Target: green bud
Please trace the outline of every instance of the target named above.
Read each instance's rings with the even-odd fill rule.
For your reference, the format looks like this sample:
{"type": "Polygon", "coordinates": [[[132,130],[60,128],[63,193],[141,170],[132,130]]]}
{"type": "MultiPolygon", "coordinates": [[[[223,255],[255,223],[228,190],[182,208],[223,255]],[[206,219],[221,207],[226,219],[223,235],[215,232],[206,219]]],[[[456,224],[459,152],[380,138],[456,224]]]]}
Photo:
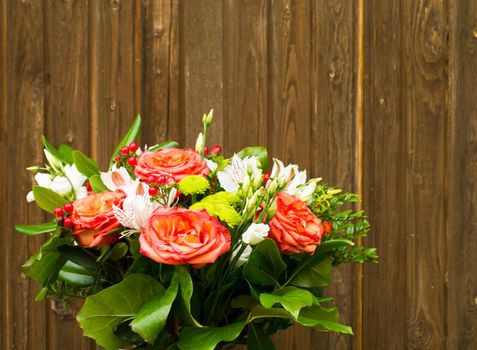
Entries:
{"type": "Polygon", "coordinates": [[[196,143],[195,150],[201,154],[201,155],[203,154],[205,145],[204,144],[204,137],[202,133],[199,133],[196,143]]]}
{"type": "Polygon", "coordinates": [[[63,169],[63,165],[61,161],[50,153],[47,149],[44,149],[44,152],[48,162],[53,170],[57,173],[59,174],[63,174],[64,170],[63,169]]]}
{"type": "Polygon", "coordinates": [[[203,123],[206,127],[212,124],[213,120],[213,109],[211,109],[207,115],[205,113],[203,116],[203,123]]]}

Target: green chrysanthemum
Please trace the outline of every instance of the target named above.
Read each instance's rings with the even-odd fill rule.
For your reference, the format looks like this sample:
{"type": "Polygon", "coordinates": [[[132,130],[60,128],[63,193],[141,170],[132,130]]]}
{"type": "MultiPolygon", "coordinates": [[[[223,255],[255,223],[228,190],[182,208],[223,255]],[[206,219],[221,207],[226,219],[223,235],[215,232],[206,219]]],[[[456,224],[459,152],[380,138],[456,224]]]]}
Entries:
{"type": "Polygon", "coordinates": [[[208,196],[202,199],[202,202],[213,203],[220,203],[229,204],[233,206],[239,203],[240,203],[240,198],[236,195],[234,193],[222,191],[208,196]]]}
{"type": "Polygon", "coordinates": [[[233,227],[239,224],[242,219],[240,215],[233,207],[228,204],[216,202],[199,202],[194,204],[189,208],[190,210],[205,209],[210,215],[218,217],[221,221],[226,222],[228,226],[233,227]]]}
{"type": "Polygon", "coordinates": [[[206,178],[202,176],[198,175],[193,175],[184,178],[178,183],[178,187],[179,191],[186,195],[203,194],[210,189],[210,185],[206,178]]]}

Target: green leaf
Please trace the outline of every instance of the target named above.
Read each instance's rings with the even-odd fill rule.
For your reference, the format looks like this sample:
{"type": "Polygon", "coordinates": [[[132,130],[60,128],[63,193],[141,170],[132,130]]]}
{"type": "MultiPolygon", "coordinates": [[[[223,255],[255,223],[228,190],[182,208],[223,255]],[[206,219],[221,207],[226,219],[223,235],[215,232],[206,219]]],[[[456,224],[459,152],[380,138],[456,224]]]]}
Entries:
{"type": "Polygon", "coordinates": [[[266,239],[258,244],[257,244],[250,255],[249,260],[245,265],[243,271],[243,275],[251,284],[255,284],[267,286],[274,286],[278,285],[278,279],[282,273],[286,269],[286,265],[282,260],[281,255],[274,241],[270,239],[266,239]]]}
{"type": "Polygon", "coordinates": [[[258,158],[260,165],[262,170],[267,170],[269,166],[268,153],[266,148],[264,147],[259,146],[255,146],[253,147],[249,147],[245,148],[236,154],[241,158],[250,157],[254,156],[258,158]]]}
{"type": "Polygon", "coordinates": [[[153,152],[160,149],[172,148],[176,148],[179,147],[179,143],[178,143],[175,141],[171,141],[169,140],[157,145],[153,146],[150,148],[148,150],[153,152]]]}
{"type": "Polygon", "coordinates": [[[313,327],[316,329],[324,331],[338,332],[348,334],[353,334],[351,327],[339,323],[339,313],[337,308],[326,308],[319,305],[312,305],[314,306],[302,309],[299,316],[297,321],[301,324],[308,327],[313,327]]]}
{"type": "Polygon", "coordinates": [[[55,208],[59,207],[62,208],[67,202],[66,200],[50,189],[39,186],[33,186],[33,194],[36,202],[39,207],[48,212],[53,213],[55,208]]]}
{"type": "Polygon", "coordinates": [[[49,152],[52,155],[56,158],[61,161],[66,161],[59,151],[48,141],[44,135],[43,136],[42,134],[41,139],[45,147],[49,152]]]}
{"type": "Polygon", "coordinates": [[[290,282],[290,284],[301,287],[310,288],[314,288],[323,287],[329,285],[331,281],[331,271],[332,267],[330,258],[324,258],[323,260],[314,265],[312,265],[307,268],[301,270],[290,282]]]}
{"type": "Polygon", "coordinates": [[[85,336],[95,339],[96,343],[108,350],[115,350],[128,346],[128,342],[114,334],[115,328],[125,321],[134,318],[143,305],[158,294],[164,291],[162,285],[153,278],[149,276],[141,274],[130,274],[121,282],[115,285],[105,289],[94,295],[87,298],[82,308],[77,316],[77,320],[83,330],[85,336]]]}
{"type": "Polygon", "coordinates": [[[100,173],[99,169],[95,161],[84,154],[80,151],[77,150],[73,151],[73,159],[76,166],[79,172],[80,172],[88,178],[100,173]]]}
{"type": "Polygon", "coordinates": [[[276,291],[273,293],[264,293],[260,294],[260,301],[263,306],[267,308],[272,308],[276,304],[281,304],[285,310],[286,310],[296,319],[297,319],[301,309],[308,306],[312,306],[314,299],[313,294],[306,290],[294,287],[286,287],[276,291]]]}
{"type": "Polygon", "coordinates": [[[270,339],[266,336],[260,327],[255,325],[253,323],[248,326],[248,331],[247,350],[271,350],[276,349],[274,345],[270,339]]]}
{"type": "Polygon", "coordinates": [[[292,315],[289,312],[282,308],[265,308],[265,307],[261,305],[256,305],[251,311],[248,320],[248,322],[252,322],[257,319],[266,318],[277,318],[292,319],[292,315]]]}
{"type": "Polygon", "coordinates": [[[58,248],[59,253],[69,260],[91,271],[95,271],[98,269],[98,265],[94,257],[87,253],[85,249],[79,246],[64,245],[58,248]]]}
{"type": "Polygon", "coordinates": [[[94,277],[89,270],[68,260],[59,272],[58,278],[66,282],[71,285],[83,287],[90,286],[94,283],[94,277]]]}
{"type": "Polygon", "coordinates": [[[128,131],[120,142],[115,149],[113,153],[109,164],[109,168],[111,168],[112,164],[113,164],[114,158],[119,152],[122,147],[127,146],[132,142],[136,140],[138,136],[141,129],[141,118],[139,114],[138,114],[135,119],[132,125],[128,131]]]}
{"type": "Polygon", "coordinates": [[[185,322],[196,327],[203,327],[200,323],[196,321],[191,312],[191,300],[193,292],[193,282],[191,276],[184,266],[176,265],[176,275],[178,279],[179,285],[179,291],[180,297],[176,301],[178,308],[179,313],[185,322]]]}
{"type": "Polygon", "coordinates": [[[187,327],[183,329],[179,335],[180,340],[176,345],[182,350],[214,350],[217,345],[222,341],[230,342],[240,336],[244,326],[244,322],[237,322],[222,327],[208,328],[203,328],[187,327]]]}
{"type": "Polygon", "coordinates": [[[40,248],[39,252],[34,255],[23,264],[22,268],[26,275],[33,279],[38,281],[45,285],[49,282],[53,282],[55,281],[59,271],[65,263],[66,261],[57,250],[60,246],[71,243],[71,238],[60,238],[55,236],[46,241],[40,248]]]}
{"type": "Polygon", "coordinates": [[[73,156],[73,151],[74,151],[72,147],[68,145],[64,144],[63,144],[59,147],[58,151],[64,161],[69,164],[73,164],[74,163],[73,156]]]}
{"type": "Polygon", "coordinates": [[[100,175],[97,174],[90,177],[89,178],[89,182],[92,188],[95,193],[99,193],[104,191],[108,191],[107,187],[104,184],[101,179],[100,175]]]}
{"type": "Polygon", "coordinates": [[[37,235],[39,234],[52,232],[56,230],[57,228],[57,223],[55,222],[51,222],[47,223],[31,225],[15,225],[15,229],[20,233],[29,236],[37,235]]]}
{"type": "Polygon", "coordinates": [[[178,289],[178,284],[177,277],[175,274],[170,285],[165,292],[157,295],[143,306],[142,306],[137,315],[131,323],[131,329],[145,339],[149,343],[153,344],[159,334],[166,324],[167,319],[173,303],[177,295],[178,289]]]}

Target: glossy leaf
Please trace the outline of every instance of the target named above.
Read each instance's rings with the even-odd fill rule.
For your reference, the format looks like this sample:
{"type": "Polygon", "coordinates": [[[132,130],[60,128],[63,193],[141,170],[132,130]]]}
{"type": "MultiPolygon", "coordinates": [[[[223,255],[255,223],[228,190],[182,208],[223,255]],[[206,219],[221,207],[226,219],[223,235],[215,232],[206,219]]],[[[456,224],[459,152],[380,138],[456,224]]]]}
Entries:
{"type": "Polygon", "coordinates": [[[122,147],[127,146],[132,142],[136,140],[140,132],[141,128],[141,123],[142,123],[140,115],[138,114],[135,119],[133,123],[128,131],[120,142],[116,147],[113,153],[110,162],[109,167],[110,169],[113,163],[114,159],[114,158],[119,152],[122,147]]]}
{"type": "Polygon", "coordinates": [[[268,169],[269,165],[268,153],[266,148],[264,147],[259,146],[255,146],[253,147],[248,147],[243,149],[239,152],[236,154],[242,159],[246,157],[252,157],[254,156],[258,158],[260,165],[262,170],[266,171],[268,169]]]}
{"type": "Polygon", "coordinates": [[[47,149],[50,154],[59,160],[62,161],[66,162],[66,161],[59,151],[48,141],[44,135],[43,136],[42,134],[41,139],[44,145],[45,149],[47,149]]]}
{"type": "Polygon", "coordinates": [[[63,144],[58,148],[58,152],[62,157],[62,158],[65,162],[69,164],[73,164],[74,163],[73,156],[73,151],[74,151],[72,147],[68,145],[64,144],[63,144]]]}
{"type": "Polygon", "coordinates": [[[58,278],[64,281],[68,284],[82,287],[91,286],[94,282],[94,277],[92,273],[87,269],[81,266],[70,261],[67,261],[64,265],[59,272],[58,278]]]}
{"type": "Polygon", "coordinates": [[[162,143],[151,147],[148,150],[153,152],[158,150],[161,149],[171,148],[175,148],[179,147],[179,144],[175,141],[166,141],[162,143]]]}
{"type": "Polygon", "coordinates": [[[57,223],[55,222],[50,222],[48,223],[39,224],[31,225],[15,225],[15,229],[20,233],[25,235],[30,236],[46,233],[54,232],[57,228],[57,223]]]}
{"type": "Polygon", "coordinates": [[[191,277],[188,271],[184,267],[179,265],[180,266],[176,266],[176,275],[178,279],[179,285],[179,297],[176,301],[178,308],[179,313],[186,323],[198,327],[203,327],[200,323],[196,321],[191,312],[191,300],[193,292],[193,282],[191,277]]]}
{"type": "Polygon", "coordinates": [[[214,350],[221,341],[229,342],[235,340],[241,333],[244,327],[244,322],[237,322],[222,327],[206,328],[187,327],[183,329],[179,335],[180,340],[177,344],[180,350],[214,350]]]}
{"type": "Polygon", "coordinates": [[[332,267],[331,263],[331,259],[325,257],[323,260],[314,265],[310,265],[307,269],[303,269],[291,280],[290,284],[301,287],[310,288],[314,288],[323,287],[329,285],[331,281],[331,271],[332,267]]]}
{"type": "Polygon", "coordinates": [[[149,276],[141,274],[130,274],[121,282],[87,298],[82,308],[78,314],[77,319],[85,335],[94,339],[98,344],[108,350],[116,350],[127,346],[130,343],[120,337],[114,333],[117,326],[129,319],[133,319],[144,304],[160,293],[164,292],[162,285],[153,278],[149,276]]]}
{"type": "Polygon", "coordinates": [[[255,326],[253,323],[248,326],[248,335],[247,346],[248,350],[272,350],[276,349],[272,341],[265,335],[260,326],[255,326]]]}
{"type": "Polygon", "coordinates": [[[100,175],[97,174],[90,177],[89,178],[89,182],[92,188],[95,193],[99,193],[104,191],[108,191],[107,187],[104,184],[101,179],[100,175]]]}
{"type": "Polygon", "coordinates": [[[243,271],[243,275],[251,284],[255,284],[267,286],[276,286],[278,283],[278,279],[282,273],[286,269],[286,265],[282,260],[281,255],[275,242],[270,239],[266,239],[258,244],[257,244],[250,255],[249,260],[245,265],[243,271]]]}
{"type": "Polygon", "coordinates": [[[39,207],[48,212],[53,213],[55,208],[59,207],[61,208],[68,202],[60,196],[55,192],[47,188],[39,186],[33,186],[33,194],[36,202],[39,207]]]}
{"type": "Polygon", "coordinates": [[[173,303],[177,295],[178,289],[178,285],[177,276],[174,275],[170,285],[164,292],[157,295],[149,301],[143,306],[142,306],[137,315],[131,323],[130,325],[132,330],[143,338],[149,343],[153,343],[166,324],[167,319],[173,303]]]}
{"type": "Polygon", "coordinates": [[[339,323],[339,313],[337,308],[327,308],[317,305],[313,305],[312,307],[308,307],[301,310],[300,314],[297,321],[301,324],[308,327],[313,327],[319,330],[326,331],[338,332],[348,334],[353,334],[351,327],[339,323]]]}
{"type": "Polygon", "coordinates": [[[276,291],[273,293],[264,293],[260,294],[260,301],[263,306],[267,308],[272,308],[274,305],[279,304],[286,310],[296,319],[297,319],[301,309],[308,306],[312,306],[314,299],[313,294],[306,290],[294,287],[286,287],[276,291]]]}
{"type": "Polygon", "coordinates": [[[73,159],[77,169],[80,172],[87,177],[91,177],[100,173],[99,169],[95,161],[84,154],[80,151],[77,150],[73,151],[73,159]]]}

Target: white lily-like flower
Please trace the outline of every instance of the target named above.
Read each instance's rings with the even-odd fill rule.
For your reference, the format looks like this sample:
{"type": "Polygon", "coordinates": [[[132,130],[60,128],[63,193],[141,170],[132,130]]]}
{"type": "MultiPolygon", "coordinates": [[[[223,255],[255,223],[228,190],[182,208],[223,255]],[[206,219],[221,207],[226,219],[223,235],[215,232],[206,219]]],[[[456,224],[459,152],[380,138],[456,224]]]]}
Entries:
{"type": "MultiPolygon", "coordinates": [[[[307,178],[306,170],[302,171],[299,170],[298,165],[294,164],[290,164],[286,166],[284,166],[283,162],[277,159],[273,159],[274,163],[270,177],[269,183],[274,179],[287,183],[283,191],[291,195],[298,196],[302,190],[306,182],[307,178]]],[[[310,182],[310,187],[306,188],[308,192],[313,186],[310,182]]],[[[316,187],[316,182],[313,189],[313,192],[316,187]]]]}
{"type": "MultiPolygon", "coordinates": [[[[102,181],[107,188],[111,191],[119,190],[123,190],[124,192],[133,186],[134,181],[125,167],[117,167],[115,163],[108,172],[101,172],[100,176],[102,181]]],[[[132,191],[135,192],[135,187],[132,191]]]]}
{"type": "MultiPolygon", "coordinates": [[[[250,255],[252,251],[252,247],[249,245],[247,245],[242,253],[238,259],[235,265],[235,267],[239,267],[243,265],[248,262],[250,255]]],[[[232,261],[233,261],[241,248],[240,246],[232,253],[231,260],[232,261]]]]}
{"type": "Polygon", "coordinates": [[[217,170],[218,166],[218,164],[211,160],[207,159],[206,160],[207,166],[211,172],[212,173],[213,173],[217,170]]]}
{"type": "Polygon", "coordinates": [[[258,223],[252,223],[248,228],[242,235],[242,239],[243,243],[250,245],[255,245],[261,242],[266,238],[268,237],[268,233],[270,229],[270,227],[266,224],[261,223],[257,224],[258,223]]]}
{"type": "Polygon", "coordinates": [[[72,188],[72,186],[70,182],[67,177],[61,176],[56,176],[52,181],[50,189],[57,193],[58,194],[63,197],[67,195],[71,192],[72,188]]]}
{"type": "Polygon", "coordinates": [[[247,181],[251,176],[253,180],[262,173],[258,166],[259,162],[257,157],[246,157],[242,160],[238,155],[234,154],[232,158],[231,162],[223,171],[219,171],[217,174],[218,179],[222,188],[228,192],[237,193],[240,187],[240,185],[247,181]],[[251,171],[251,175],[249,175],[248,171],[251,171]]]}
{"type": "Polygon", "coordinates": [[[75,193],[75,199],[81,199],[87,196],[87,188],[83,185],[88,178],[80,172],[74,164],[72,165],[65,165],[63,169],[65,174],[72,186],[75,193]]]}
{"type": "Polygon", "coordinates": [[[122,208],[115,206],[113,208],[113,212],[119,223],[125,227],[139,231],[144,227],[155,209],[157,209],[160,205],[158,202],[152,201],[148,193],[145,193],[141,195],[126,196],[122,208]]]}
{"type": "Polygon", "coordinates": [[[296,192],[296,196],[301,200],[306,203],[308,203],[312,198],[314,192],[315,192],[317,185],[317,180],[311,180],[306,184],[298,188],[296,192]]]}

